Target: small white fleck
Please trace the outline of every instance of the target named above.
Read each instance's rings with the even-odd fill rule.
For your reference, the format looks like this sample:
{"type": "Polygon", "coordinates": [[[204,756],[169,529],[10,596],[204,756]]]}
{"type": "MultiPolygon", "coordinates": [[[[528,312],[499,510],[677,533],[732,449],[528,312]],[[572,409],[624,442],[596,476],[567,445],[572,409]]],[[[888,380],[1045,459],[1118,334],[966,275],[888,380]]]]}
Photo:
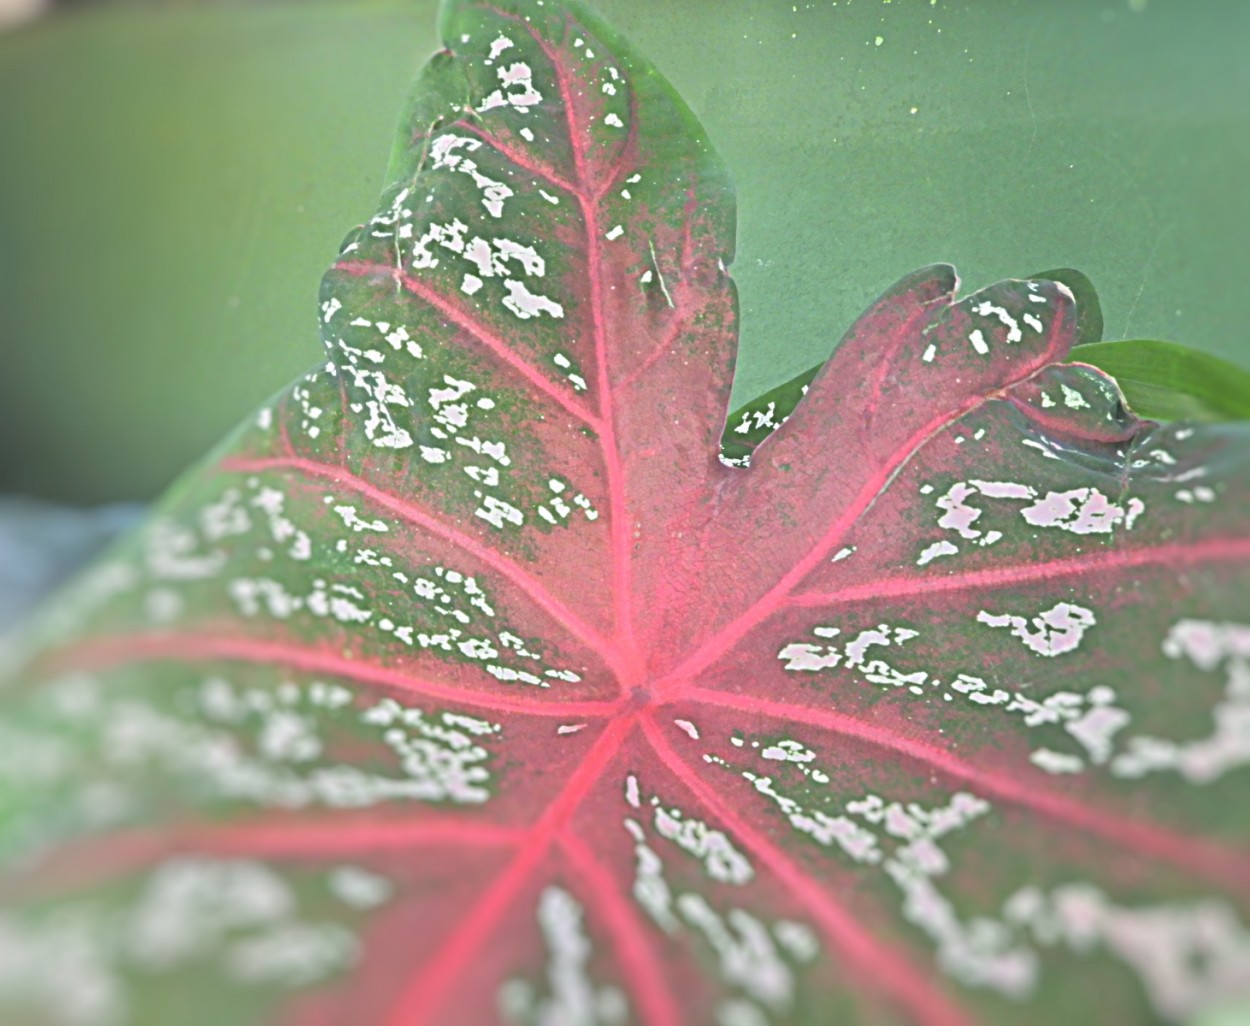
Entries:
{"type": "Polygon", "coordinates": [[[637,778],[632,774],[626,777],[626,799],[631,806],[635,808],[640,808],[641,804],[639,788],[637,778]]]}
{"type": "Polygon", "coordinates": [[[1085,768],[1083,760],[1073,754],[1061,753],[1045,748],[1040,748],[1030,754],[1030,762],[1047,772],[1053,774],[1070,774],[1077,773],[1085,768]]]}
{"type": "Polygon", "coordinates": [[[957,554],[959,550],[955,545],[945,539],[932,544],[923,550],[916,562],[916,566],[924,566],[931,562],[938,557],[957,554]]]}
{"type": "MultiPolygon", "coordinates": [[[[498,58],[503,51],[510,48],[514,45],[513,41],[505,36],[501,33],[492,43],[490,49],[487,64],[498,58]]],[[[461,41],[467,41],[467,37],[463,37],[461,41]]]]}

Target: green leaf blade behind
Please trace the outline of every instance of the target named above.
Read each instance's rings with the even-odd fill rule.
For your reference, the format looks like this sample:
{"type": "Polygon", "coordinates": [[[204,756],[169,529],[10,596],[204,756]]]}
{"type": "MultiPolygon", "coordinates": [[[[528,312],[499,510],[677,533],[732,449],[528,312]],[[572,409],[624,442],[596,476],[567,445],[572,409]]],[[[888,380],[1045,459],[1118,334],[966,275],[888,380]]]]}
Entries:
{"type": "Polygon", "coordinates": [[[1250,419],[1250,372],[1216,356],[1170,342],[1147,340],[1104,341],[1082,347],[1073,354],[1076,360],[1099,368],[1116,378],[1131,406],[1139,415],[1160,420],[1187,420],[1213,422],[1250,419]]]}

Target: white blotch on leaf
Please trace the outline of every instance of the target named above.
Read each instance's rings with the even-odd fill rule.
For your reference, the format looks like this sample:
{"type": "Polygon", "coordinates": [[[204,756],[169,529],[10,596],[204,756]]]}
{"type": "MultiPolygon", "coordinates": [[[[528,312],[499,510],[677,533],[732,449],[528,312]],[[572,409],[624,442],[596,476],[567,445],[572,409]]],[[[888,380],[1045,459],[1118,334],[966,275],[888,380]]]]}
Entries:
{"type": "Polygon", "coordinates": [[[505,201],[515,194],[510,187],[483,174],[479,169],[477,161],[467,155],[480,151],[483,145],[479,139],[447,133],[437,137],[430,146],[431,170],[445,169],[468,176],[481,193],[481,204],[493,218],[502,217],[505,201]]]}
{"type": "MultiPolygon", "coordinates": [[[[1135,496],[1122,505],[1111,501],[1096,488],[1083,487],[1061,492],[1050,491],[1040,499],[1035,488],[1019,482],[974,480],[954,482],[934,503],[943,512],[937,522],[938,526],[965,541],[984,547],[998,542],[1005,536],[1002,531],[982,528],[978,523],[986,512],[984,507],[971,503],[978,495],[986,499],[1028,502],[1020,511],[1021,517],[1031,526],[1057,529],[1076,534],[1108,534],[1119,528],[1131,530],[1145,509],[1144,503],[1135,496]]],[[[958,554],[960,547],[948,538],[927,545],[918,556],[917,565],[924,566],[941,557],[958,554]]],[[[1026,438],[1024,444],[1033,444],[1047,455],[1058,459],[1040,444],[1026,438]]]]}
{"type": "MultiPolygon", "coordinates": [[[[841,666],[853,671],[871,683],[914,689],[926,684],[929,676],[925,671],[902,672],[885,660],[869,653],[874,649],[902,645],[918,636],[916,631],[910,628],[880,624],[875,627],[862,630],[843,644],[819,644],[807,642],[791,642],[778,651],[778,658],[785,662],[785,671],[816,672],[841,666]]],[[[830,626],[815,626],[811,632],[820,639],[833,639],[842,635],[842,629],[830,626]]]]}
{"type": "Polygon", "coordinates": [[[976,617],[978,622],[997,628],[1006,627],[1030,649],[1040,655],[1053,657],[1076,650],[1087,630],[1097,622],[1092,610],[1072,603],[1061,602],[1037,615],[1029,618],[1007,614],[995,614],[982,610],[976,617]]]}
{"type": "Polygon", "coordinates": [[[543,97],[534,86],[532,69],[526,62],[516,62],[510,65],[497,67],[496,74],[500,87],[488,94],[477,106],[477,112],[482,113],[501,107],[510,106],[519,113],[528,113],[531,107],[542,102],[543,97]]]}
{"type": "Polygon", "coordinates": [[[733,908],[724,916],[718,913],[701,894],[686,892],[677,897],[677,908],[688,923],[702,933],[718,957],[721,975],[727,982],[740,988],[754,1000],[776,1012],[783,1013],[792,1006],[795,990],[794,975],[777,950],[775,942],[764,924],[745,910],[733,908]]]}
{"type": "Polygon", "coordinates": [[[1132,906],[1116,903],[1097,887],[1083,882],[1060,885],[1048,894],[1034,885],[1025,886],[1008,898],[1003,907],[1003,922],[1033,940],[1040,947],[1064,947],[1078,956],[1104,951],[1118,959],[1138,977],[1153,1011],[1164,1020],[1182,1022],[1235,998],[1245,998],[1245,980],[1250,977],[1250,935],[1227,902],[1217,899],[1132,906]]]}
{"type": "Polygon", "coordinates": [[[508,1020],[528,1026],[612,1026],[624,1023],[628,1015],[625,997],[617,987],[596,984],[590,975],[590,964],[594,951],[583,926],[584,912],[581,906],[565,889],[552,885],[543,889],[538,902],[537,919],[548,953],[546,968],[546,993],[540,996],[531,983],[521,978],[512,978],[504,982],[499,991],[499,1009],[508,1020]]]}
{"type": "Polygon", "coordinates": [[[508,279],[503,283],[509,294],[503,299],[503,305],[521,319],[526,320],[544,313],[556,319],[565,317],[563,306],[546,296],[531,292],[524,283],[513,279],[508,279]]]}
{"type": "MultiPolygon", "coordinates": [[[[664,874],[664,858],[649,844],[644,826],[634,818],[626,818],[623,824],[633,840],[636,861],[632,895],[653,922],[672,937],[688,927],[710,947],[724,982],[747,993],[738,1004],[763,1015],[755,1001],[783,1015],[791,1007],[794,995],[794,978],[785,956],[796,962],[809,962],[820,953],[815,933],[805,924],[789,920],[779,920],[771,928],[741,908],[730,908],[726,914],[719,911],[702,895],[687,892],[675,895],[664,874]]],[[[642,804],[633,775],[627,780],[627,796],[635,808],[642,804]]],[[[650,801],[658,808],[658,798],[650,801]]],[[[665,821],[657,818],[657,828],[665,821]]]]}
{"type": "Polygon", "coordinates": [[[1055,775],[1064,774],[1072,774],[1080,772],[1085,768],[1085,763],[1080,757],[1067,753],[1057,752],[1044,747],[1034,750],[1030,755],[1030,762],[1047,772],[1055,775]]]}
{"type": "Polygon", "coordinates": [[[1122,778],[1140,778],[1152,773],[1174,771],[1191,784],[1209,784],[1230,771],[1250,764],[1250,626],[1184,618],[1172,626],[1162,644],[1164,656],[1174,660],[1186,660],[1201,671],[1209,673],[1223,669],[1225,679],[1224,696],[1210,708],[1214,727],[1208,736],[1194,740],[1180,741],[1150,736],[1129,737],[1123,751],[1111,761],[1112,774],[1122,778]]]}
{"type": "Polygon", "coordinates": [[[393,884],[385,877],[356,866],[346,865],[334,869],[330,872],[327,880],[329,888],[336,898],[351,908],[366,910],[379,907],[387,903],[393,896],[395,889],[393,884]]]}
{"type": "MultiPolygon", "coordinates": [[[[993,304],[986,300],[974,307],[975,312],[983,317],[992,316],[1008,329],[1006,341],[1009,345],[1021,341],[1023,334],[1017,322],[1005,308],[993,304]]],[[[989,351],[977,345],[978,352],[984,352],[989,351]]]]}
{"type": "Polygon", "coordinates": [[[778,791],[773,778],[743,769],[742,776],[753,784],[757,791],[774,802],[789,821],[792,827],[826,847],[836,846],[854,861],[873,865],[880,861],[881,855],[875,836],[853,820],[842,814],[829,814],[820,808],[806,807],[794,798],[778,791]]]}
{"type": "Polygon", "coordinates": [[[701,861],[708,875],[715,881],[743,885],[754,877],[754,871],[750,863],[722,832],[709,827],[700,819],[685,816],[679,809],[656,805],[654,809],[654,824],[658,833],[701,861]]]}
{"type": "Polygon", "coordinates": [[[1131,498],[1125,506],[1114,503],[1096,488],[1083,487],[1061,492],[1051,491],[1021,511],[1021,516],[1030,524],[1041,527],[1056,528],[1075,534],[1109,534],[1122,524],[1125,529],[1131,529],[1144,509],[1141,499],[1131,498]]]}
{"type": "Polygon", "coordinates": [[[144,556],[148,571],[154,579],[162,581],[185,582],[208,579],[216,576],[225,565],[225,553],[217,549],[201,553],[199,539],[194,531],[170,519],[158,518],[148,528],[144,535],[144,556]]]}
{"type": "Polygon", "coordinates": [[[490,64],[495,60],[506,50],[513,47],[515,45],[511,39],[500,33],[492,42],[485,63],[490,64]]]}

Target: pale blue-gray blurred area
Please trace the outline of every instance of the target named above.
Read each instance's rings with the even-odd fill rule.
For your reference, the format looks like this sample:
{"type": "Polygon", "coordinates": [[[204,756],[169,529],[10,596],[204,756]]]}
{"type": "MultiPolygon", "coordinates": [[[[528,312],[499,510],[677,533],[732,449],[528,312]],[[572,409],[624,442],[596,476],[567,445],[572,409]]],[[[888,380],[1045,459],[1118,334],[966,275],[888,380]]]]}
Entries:
{"type": "MultiPolygon", "coordinates": [[[[870,299],[911,268],[942,259],[957,264],[966,287],[1068,265],[1088,273],[1102,296],[1108,338],[1160,338],[1189,344],[1250,366],[1245,300],[1250,254],[1250,2],[1230,0],[589,0],[666,73],[703,121],[732,171],[738,191],[742,347],[735,401],[744,401],[821,360],[870,299]]],[[[313,305],[320,276],[347,230],[371,216],[399,108],[414,71],[435,48],[435,0],[94,0],[40,8],[33,0],[0,0],[9,27],[0,34],[0,492],[75,504],[151,499],[251,409],[320,358],[313,305]]]]}
{"type": "Polygon", "coordinates": [[[24,617],[40,600],[68,578],[103,547],[136,524],[146,508],[139,503],[116,503],[85,509],[18,496],[0,496],[0,645],[7,632],[19,629],[24,617]]]}

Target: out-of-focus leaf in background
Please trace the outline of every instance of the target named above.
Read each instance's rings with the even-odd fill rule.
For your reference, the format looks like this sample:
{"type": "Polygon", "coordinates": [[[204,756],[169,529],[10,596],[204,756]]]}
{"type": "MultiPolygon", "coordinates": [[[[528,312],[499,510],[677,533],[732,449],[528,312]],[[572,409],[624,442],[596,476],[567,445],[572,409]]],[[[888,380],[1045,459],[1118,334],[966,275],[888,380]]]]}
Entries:
{"type": "Polygon", "coordinates": [[[35,18],[44,13],[48,6],[48,0],[0,0],[0,30],[8,29],[13,26],[35,18]]]}
{"type": "Polygon", "coordinates": [[[144,513],[144,507],[136,503],[111,504],[94,510],[77,510],[27,498],[0,496],[0,650],[4,647],[5,633],[15,629],[28,611],[104,546],[137,523],[144,513]]]}
{"type": "Polygon", "coordinates": [[[313,313],[319,277],[346,224],[363,219],[373,200],[405,82],[434,45],[428,11],[307,3],[236,7],[133,8],[119,5],[70,8],[0,39],[0,223],[0,428],[1,490],[27,490],[50,497],[85,501],[152,496],[183,466],[233,425],[244,411],[319,358],[313,313]]]}
{"type": "MultiPolygon", "coordinates": [[[[861,308],[901,273],[934,259],[956,262],[970,287],[1044,267],[1079,267],[1102,296],[1106,339],[1165,338],[1250,365],[1241,298],[1250,261],[1250,63],[1250,5],[1215,0],[939,0],[914,3],[745,0],[590,0],[664,70],[704,122],[736,178],[742,199],[737,266],[744,338],[735,400],[742,403],[819,361],[861,308]]],[[[318,359],[313,304],[320,272],[348,225],[369,212],[393,123],[411,74],[432,48],[433,0],[81,6],[1,36],[0,40],[0,489],[79,501],[151,496],[260,400],[318,359]]]]}

